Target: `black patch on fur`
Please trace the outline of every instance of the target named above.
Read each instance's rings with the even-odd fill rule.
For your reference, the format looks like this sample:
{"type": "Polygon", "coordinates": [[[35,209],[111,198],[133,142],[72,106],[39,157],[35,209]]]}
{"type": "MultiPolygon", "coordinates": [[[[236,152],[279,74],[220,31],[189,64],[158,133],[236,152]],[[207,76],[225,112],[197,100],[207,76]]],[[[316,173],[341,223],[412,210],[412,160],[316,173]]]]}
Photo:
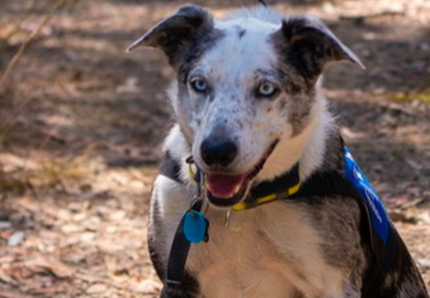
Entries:
{"type": "Polygon", "coordinates": [[[313,85],[327,62],[335,60],[348,59],[347,55],[343,50],[340,43],[336,39],[331,36],[330,31],[323,23],[316,20],[311,20],[304,17],[297,17],[283,21],[281,30],[274,34],[274,38],[275,46],[280,54],[288,64],[294,67],[306,80],[308,84],[313,85]]]}
{"type": "Polygon", "coordinates": [[[179,9],[178,12],[165,20],[152,29],[144,41],[144,45],[149,46],[157,47],[163,50],[169,60],[169,62],[173,67],[177,67],[184,58],[189,48],[195,43],[205,38],[214,28],[214,23],[211,14],[198,6],[188,5],[179,9]]]}
{"type": "Polygon", "coordinates": [[[161,293],[160,298],[197,298],[199,294],[199,290],[200,291],[197,279],[193,276],[187,271],[185,271],[184,274],[184,279],[181,285],[181,286],[176,287],[172,286],[168,287],[164,286],[161,293]]]}
{"type": "Polygon", "coordinates": [[[367,245],[368,258],[367,263],[368,266],[363,275],[362,297],[389,298],[397,297],[420,298],[429,298],[428,294],[421,276],[417,267],[409,253],[404,243],[393,226],[393,232],[391,236],[395,237],[396,249],[395,254],[392,258],[388,268],[381,268],[387,271],[385,279],[381,281],[375,280],[375,276],[378,276],[380,268],[377,267],[381,260],[376,260],[374,255],[369,252],[370,247],[367,245]],[[390,281],[386,279],[390,277],[390,281]]]}
{"type": "Polygon", "coordinates": [[[182,55],[182,59],[179,63],[178,68],[178,83],[186,84],[188,79],[189,72],[194,68],[195,68],[198,62],[202,55],[215,45],[218,40],[225,36],[225,34],[222,30],[213,29],[205,35],[201,37],[193,43],[189,44],[187,48],[183,50],[182,55]]]}
{"type": "Polygon", "coordinates": [[[148,247],[151,261],[156,272],[158,276],[164,285],[160,297],[163,298],[194,298],[198,297],[199,289],[199,285],[197,279],[191,274],[185,269],[184,275],[184,279],[181,287],[171,287],[173,286],[165,287],[166,281],[166,272],[167,264],[163,263],[161,256],[157,248],[155,236],[164,233],[160,229],[162,225],[161,224],[159,214],[160,211],[157,198],[153,197],[152,199],[154,201],[151,214],[153,219],[152,225],[149,225],[148,232],[148,247]]]}
{"type": "Polygon", "coordinates": [[[309,123],[311,119],[310,117],[312,108],[315,100],[315,89],[309,89],[311,90],[304,89],[303,91],[291,97],[289,103],[290,107],[288,109],[288,120],[291,125],[293,129],[292,136],[295,136],[301,133],[309,123]]]}
{"type": "Polygon", "coordinates": [[[246,34],[246,30],[242,28],[242,30],[241,28],[238,32],[239,39],[240,39],[246,34]]]}
{"type": "Polygon", "coordinates": [[[286,98],[281,98],[278,102],[278,109],[280,110],[284,110],[287,104],[287,102],[286,98]]]}
{"type": "MultiPolygon", "coordinates": [[[[402,240],[392,225],[393,232],[390,236],[394,238],[395,250],[386,268],[379,268],[382,260],[376,258],[373,252],[370,233],[364,207],[351,198],[343,197],[313,197],[302,199],[298,203],[313,206],[306,209],[312,213],[314,224],[324,236],[325,242],[322,246],[327,262],[336,267],[345,267],[352,271],[350,276],[352,287],[360,290],[362,298],[396,298],[400,297],[429,298],[419,271],[402,240]],[[380,275],[382,269],[384,273],[380,275]]],[[[344,142],[336,129],[328,133],[323,164],[318,170],[323,171],[344,171],[344,142]]]]}
{"type": "Polygon", "coordinates": [[[257,2],[261,5],[265,7],[268,7],[267,3],[263,0],[257,0],[257,2]]]}
{"type": "Polygon", "coordinates": [[[148,226],[148,247],[151,261],[156,272],[158,276],[161,280],[164,280],[166,272],[165,271],[167,267],[166,264],[163,264],[161,257],[158,251],[157,252],[157,247],[155,241],[155,236],[160,233],[159,228],[160,230],[161,224],[159,218],[159,212],[160,212],[157,199],[154,196],[153,201],[154,199],[152,214],[153,220],[153,224],[148,226]]]}
{"type": "Polygon", "coordinates": [[[327,133],[327,141],[325,145],[325,151],[324,160],[321,169],[325,171],[329,171],[333,170],[336,171],[343,172],[345,167],[344,156],[344,142],[341,136],[337,130],[337,128],[333,128],[333,130],[327,133]]]}
{"type": "Polygon", "coordinates": [[[278,78],[279,78],[283,85],[285,92],[290,95],[297,95],[302,92],[307,92],[308,89],[302,77],[293,69],[286,63],[285,59],[281,59],[277,69],[278,78]]]}

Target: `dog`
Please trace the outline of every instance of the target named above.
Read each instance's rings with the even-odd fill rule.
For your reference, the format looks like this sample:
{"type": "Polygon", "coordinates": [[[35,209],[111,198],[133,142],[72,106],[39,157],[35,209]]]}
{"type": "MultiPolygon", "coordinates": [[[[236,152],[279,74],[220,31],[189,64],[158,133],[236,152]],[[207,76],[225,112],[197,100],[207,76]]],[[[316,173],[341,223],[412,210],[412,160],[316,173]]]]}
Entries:
{"type": "Polygon", "coordinates": [[[158,23],[129,47],[128,52],[140,46],[158,48],[163,52],[177,74],[169,93],[176,121],[164,143],[162,164],[152,192],[148,237],[150,256],[157,274],[163,282],[162,298],[188,297],[193,298],[280,298],[293,297],[320,298],[397,297],[422,298],[429,297],[419,271],[387,215],[381,202],[345,146],[321,90],[321,74],[327,63],[344,60],[363,67],[358,57],[346,46],[315,16],[284,17],[270,8],[261,0],[255,6],[233,12],[224,19],[216,21],[211,13],[198,6],[184,5],[174,14],[158,23]]]}

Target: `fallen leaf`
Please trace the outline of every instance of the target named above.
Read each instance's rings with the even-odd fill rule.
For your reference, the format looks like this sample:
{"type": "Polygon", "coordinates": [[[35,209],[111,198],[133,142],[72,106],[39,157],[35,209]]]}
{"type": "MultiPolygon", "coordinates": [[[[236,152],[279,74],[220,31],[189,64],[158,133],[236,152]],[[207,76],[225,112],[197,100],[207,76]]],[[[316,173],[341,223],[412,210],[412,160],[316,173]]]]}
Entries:
{"type": "Polygon", "coordinates": [[[422,213],[417,216],[419,220],[427,224],[430,224],[430,213],[426,212],[424,213],[422,213]]]}
{"type": "Polygon", "coordinates": [[[15,292],[3,291],[0,290],[0,297],[3,298],[33,298],[33,297],[23,294],[15,292]]]}
{"type": "MultiPolygon", "coordinates": [[[[3,270],[0,267],[0,281],[1,281],[7,284],[14,285],[16,284],[16,281],[8,274],[3,270]]],[[[0,297],[2,297],[1,295],[1,291],[0,293],[0,297]]]]}
{"type": "Polygon", "coordinates": [[[144,294],[151,294],[158,293],[161,289],[161,284],[151,279],[146,279],[141,281],[135,285],[133,285],[133,288],[136,292],[144,294]]]}
{"type": "Polygon", "coordinates": [[[418,264],[422,267],[428,269],[430,269],[430,259],[417,259],[418,264]]]}
{"type": "Polygon", "coordinates": [[[11,223],[9,222],[4,221],[0,221],[0,230],[7,230],[11,228],[11,223]]]}
{"type": "Polygon", "coordinates": [[[413,223],[416,223],[418,219],[413,216],[401,211],[394,210],[389,212],[389,216],[393,222],[413,223]]]}
{"type": "Polygon", "coordinates": [[[13,278],[19,281],[22,280],[28,279],[34,276],[35,273],[27,268],[26,268],[22,266],[15,266],[6,269],[5,272],[13,278]]]}
{"type": "Polygon", "coordinates": [[[11,236],[8,241],[8,246],[13,247],[17,246],[24,240],[25,236],[25,232],[21,231],[18,231],[11,235],[11,236]]]}
{"type": "Polygon", "coordinates": [[[73,276],[75,273],[74,269],[59,261],[54,258],[50,257],[36,257],[23,263],[25,266],[34,272],[41,273],[45,273],[49,272],[59,278],[67,278],[73,276]]]}
{"type": "Polygon", "coordinates": [[[87,289],[87,293],[90,294],[95,294],[105,292],[107,290],[107,286],[103,284],[94,284],[87,289]]]}

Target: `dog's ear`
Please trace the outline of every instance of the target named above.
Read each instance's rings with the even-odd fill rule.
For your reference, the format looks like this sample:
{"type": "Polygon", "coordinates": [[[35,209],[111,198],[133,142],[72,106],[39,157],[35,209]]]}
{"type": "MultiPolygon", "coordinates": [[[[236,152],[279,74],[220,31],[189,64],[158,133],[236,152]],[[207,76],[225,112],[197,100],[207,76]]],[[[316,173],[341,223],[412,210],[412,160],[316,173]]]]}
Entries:
{"type": "Polygon", "coordinates": [[[127,49],[127,53],[138,47],[143,46],[160,48],[165,53],[168,58],[170,63],[174,65],[184,46],[191,44],[201,36],[210,31],[213,27],[213,19],[211,14],[198,6],[191,5],[187,5],[182,7],[174,14],[158,23],[145,34],[135,41],[127,49]]]}
{"type": "Polygon", "coordinates": [[[282,49],[283,53],[287,55],[288,63],[291,63],[305,78],[314,82],[323,69],[326,64],[332,61],[344,60],[348,60],[364,68],[364,66],[356,55],[340,41],[334,35],[319,19],[313,16],[305,16],[297,18],[292,18],[288,20],[284,20],[280,32],[276,33],[277,44],[279,41],[279,34],[284,45],[280,45],[282,49]]]}

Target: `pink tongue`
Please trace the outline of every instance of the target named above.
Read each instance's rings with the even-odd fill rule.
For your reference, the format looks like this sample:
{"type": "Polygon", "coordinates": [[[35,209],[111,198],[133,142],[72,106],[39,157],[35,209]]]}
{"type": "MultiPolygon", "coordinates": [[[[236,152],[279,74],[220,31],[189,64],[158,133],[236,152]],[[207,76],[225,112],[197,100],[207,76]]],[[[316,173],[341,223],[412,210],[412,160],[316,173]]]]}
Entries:
{"type": "Polygon", "coordinates": [[[244,175],[239,175],[235,176],[231,175],[211,174],[206,174],[206,185],[208,189],[212,194],[214,196],[218,198],[222,198],[226,199],[232,197],[237,189],[241,186],[246,176],[244,175]]]}

